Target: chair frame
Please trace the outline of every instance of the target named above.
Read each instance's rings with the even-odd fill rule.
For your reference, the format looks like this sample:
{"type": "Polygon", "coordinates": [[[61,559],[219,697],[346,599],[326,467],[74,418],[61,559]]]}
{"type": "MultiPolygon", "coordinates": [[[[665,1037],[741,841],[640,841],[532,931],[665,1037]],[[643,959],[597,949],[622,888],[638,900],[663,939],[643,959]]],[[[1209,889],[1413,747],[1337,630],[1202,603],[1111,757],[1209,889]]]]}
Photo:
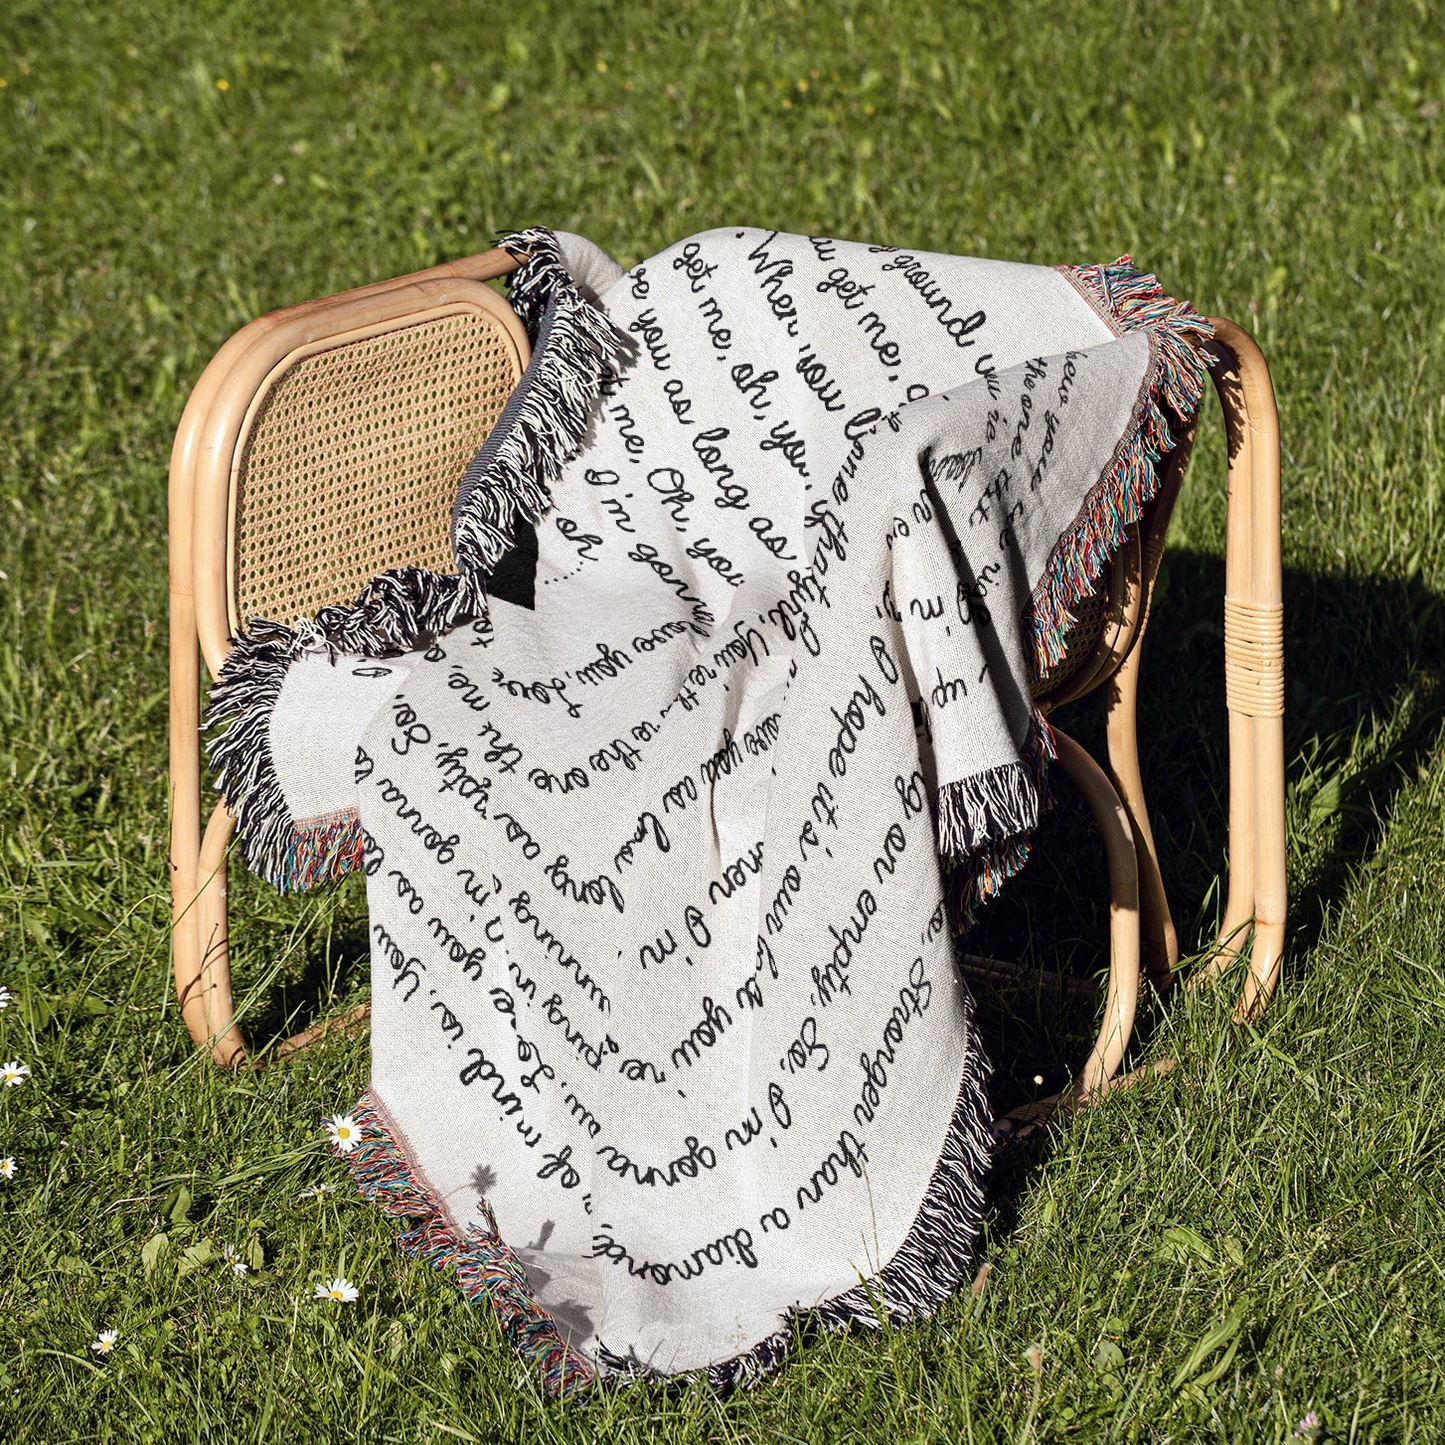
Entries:
{"type": "MultiPolygon", "coordinates": [[[[217,352],[190,395],[175,439],[170,466],[170,863],[175,981],[182,1014],[193,1041],[223,1067],[256,1066],[294,1054],[332,1031],[361,1027],[370,1010],[365,1006],[319,1023],[259,1056],[249,1051],[236,1020],[230,980],[226,853],[235,821],[222,800],[202,831],[199,729],[200,661],[215,678],[239,627],[233,605],[235,484],[245,420],[275,374],[321,343],[341,344],[461,307],[487,311],[506,326],[525,365],[528,342],[515,316],[487,282],[516,269],[507,252],[493,251],[271,313],[242,328],[217,352]]],[[[1211,980],[1247,953],[1248,970],[1235,1015],[1253,1018],[1271,997],[1281,968],[1286,910],[1278,417],[1268,369],[1254,340],[1232,321],[1212,319],[1213,338],[1203,343],[1222,408],[1228,445],[1227,544],[1224,616],[1226,693],[1229,722],[1229,885],[1223,925],[1195,980],[1211,980]]],[[[1079,1076],[1052,1107],[1076,1107],[1096,1100],[1117,1083],[1137,1009],[1141,955],[1152,983],[1166,988],[1180,958],[1148,815],[1138,757],[1137,710],[1143,633],[1169,521],[1193,441],[1192,429],[1169,456],[1158,495],[1116,556],[1106,580],[1107,614],[1087,661],[1053,690],[1043,683],[1037,701],[1045,713],[1107,682],[1107,771],[1055,725],[1059,767],[1079,786],[1103,833],[1110,881],[1110,974],[1100,1034],[1079,1076]]]]}
{"type": "MultiPolygon", "coordinates": [[[[187,401],[172,449],[169,478],[171,875],[175,982],[182,1013],[193,1040],[225,1068],[253,1062],[235,1019],[230,980],[226,853],[235,821],[222,801],[201,833],[199,663],[203,660],[212,678],[218,675],[240,625],[233,598],[235,487],[246,423],[277,373],[323,344],[337,345],[459,311],[484,312],[507,329],[523,366],[531,352],[525,330],[504,300],[484,282],[514,271],[517,263],[504,251],[493,251],[270,313],[250,323],[230,338],[205,369],[187,401]]],[[[355,1027],[367,1016],[362,1009],[299,1033],[272,1051],[272,1059],[293,1053],[338,1027],[355,1027]]]]}
{"type": "MultiPolygon", "coordinates": [[[[1233,1015],[1240,1024],[1259,1016],[1277,985],[1282,962],[1287,910],[1284,763],[1280,451],[1277,409],[1267,363],[1252,337],[1230,319],[1209,318],[1214,337],[1203,343],[1224,421],[1228,456],[1224,636],[1229,752],[1229,883],[1223,923],[1190,985],[1213,981],[1246,954],[1249,965],[1233,1015]]],[[[1127,543],[1116,556],[1108,587],[1115,619],[1096,645],[1094,659],[1058,693],[1038,699],[1046,713],[1106,682],[1107,775],[1080,746],[1054,726],[1061,768],[1081,790],[1103,834],[1111,886],[1111,966],[1101,1031],[1080,1075],[1059,1099],[1042,1101],[1045,1111],[1093,1102],[1124,1079],[1119,1073],[1136,1012],[1141,950],[1149,979],[1161,993],[1171,984],[1181,956],[1146,806],[1138,750],[1137,705],[1141,673],[1142,636],[1171,518],[1193,442],[1193,429],[1172,454],[1140,530],[1138,553],[1127,543]]]]}

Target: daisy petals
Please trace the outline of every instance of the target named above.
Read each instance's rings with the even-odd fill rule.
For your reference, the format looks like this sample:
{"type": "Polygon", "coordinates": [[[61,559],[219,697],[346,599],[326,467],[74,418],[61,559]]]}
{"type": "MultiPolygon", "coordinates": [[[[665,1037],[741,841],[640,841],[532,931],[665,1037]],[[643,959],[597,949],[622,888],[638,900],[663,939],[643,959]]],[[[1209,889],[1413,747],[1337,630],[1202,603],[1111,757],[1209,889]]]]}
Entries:
{"type": "Polygon", "coordinates": [[[323,1125],[337,1150],[343,1154],[349,1153],[358,1146],[362,1138],[362,1132],[358,1122],[352,1115],[337,1115],[323,1121],[323,1125]]]}

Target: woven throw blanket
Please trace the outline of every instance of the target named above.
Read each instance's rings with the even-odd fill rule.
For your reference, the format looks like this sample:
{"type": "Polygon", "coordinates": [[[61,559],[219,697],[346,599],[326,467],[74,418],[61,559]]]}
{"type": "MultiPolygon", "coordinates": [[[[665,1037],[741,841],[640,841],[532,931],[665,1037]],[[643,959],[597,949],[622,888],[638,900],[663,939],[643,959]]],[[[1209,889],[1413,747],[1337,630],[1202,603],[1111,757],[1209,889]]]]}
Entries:
{"type": "Polygon", "coordinates": [[[931,1313],[964,1278],[980,1222],[991,1139],[984,1059],[953,953],[954,928],[1022,862],[1051,744],[1030,689],[1065,653],[1074,608],[1157,485],[1157,464],[1200,398],[1202,319],[1129,263],[1052,269],[746,229],[694,235],[626,272],[583,239],[532,229],[502,242],[521,261],[511,296],[535,343],[523,381],[460,486],[453,522],[456,575],[400,569],[315,619],[254,620],[212,691],[210,755],[251,865],[284,888],[365,871],[372,943],[372,1076],[350,1162],[361,1188],[406,1224],[402,1241],[487,1300],[555,1392],[610,1374],[701,1374],[723,1387],[777,1363],[800,1324],[872,1326],[931,1313]]]}

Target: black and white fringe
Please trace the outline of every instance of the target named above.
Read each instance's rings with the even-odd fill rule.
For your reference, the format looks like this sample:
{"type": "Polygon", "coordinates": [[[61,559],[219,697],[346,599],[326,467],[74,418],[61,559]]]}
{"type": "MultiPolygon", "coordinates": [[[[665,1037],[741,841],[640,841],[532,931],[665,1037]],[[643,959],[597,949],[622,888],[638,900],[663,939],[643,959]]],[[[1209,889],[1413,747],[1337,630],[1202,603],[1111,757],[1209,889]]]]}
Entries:
{"type": "Polygon", "coordinates": [[[566,463],[579,453],[606,378],[636,353],[632,339],[584,297],[564,265],[553,232],[544,228],[531,228],[503,237],[498,244],[522,263],[514,275],[509,299],[533,340],[534,358],[459,486],[451,527],[453,555],[469,590],[489,576],[502,557],[515,545],[518,517],[535,524],[551,505],[550,489],[566,463]]]}
{"type": "Polygon", "coordinates": [[[208,758],[218,789],[236,819],[238,845],[248,865],[267,881],[278,881],[295,831],[295,821],[278,779],[270,747],[269,721],[295,653],[296,633],[283,625],[256,619],[248,632],[232,639],[231,652],[212,686],[201,725],[208,758]]]}
{"type": "Polygon", "coordinates": [[[937,789],[937,835],[940,853],[963,857],[978,851],[989,842],[1035,829],[1040,818],[1040,796],[1034,769],[1019,761],[1011,761],[965,778],[942,784],[937,789]]]}
{"type": "Polygon", "coordinates": [[[582,445],[605,379],[633,351],[631,340],[583,297],[563,264],[553,232],[534,227],[503,237],[499,244],[522,263],[512,279],[511,301],[533,338],[533,358],[500,418],[465,474],[454,509],[451,535],[458,576],[408,567],[379,574],[350,605],[331,605],[291,626],[272,620],[252,619],[248,631],[232,640],[231,651],[210,693],[202,728],[219,790],[236,816],[238,841],[245,860],[258,874],[286,889],[328,872],[297,868],[298,826],[280,786],[270,748],[269,720],[291,662],[308,652],[374,657],[413,649],[466,618],[486,612],[486,584],[495,565],[516,543],[518,517],[535,524],[550,506],[549,486],[582,445]]]}
{"type": "Polygon", "coordinates": [[[1058,756],[1055,741],[1046,719],[1035,708],[1018,760],[970,779],[942,785],[935,791],[936,827],[952,931],[959,938],[971,925],[978,907],[993,897],[1007,880],[1017,874],[1028,860],[1032,832],[1053,803],[1047,765],[1058,756]],[[996,790],[974,784],[1006,770],[1009,775],[996,790]],[[974,828],[974,841],[965,848],[965,826],[974,828]],[[977,832],[980,823],[993,831],[977,832]]]}
{"type": "Polygon", "coordinates": [[[342,654],[374,657],[411,650],[455,624],[464,614],[459,577],[408,567],[377,575],[351,605],[323,607],[313,619],[300,619],[293,627],[259,618],[231,642],[231,650],[210,692],[202,724],[208,758],[218,789],[236,817],[238,844],[249,867],[283,890],[303,885],[297,870],[298,825],[281,787],[271,750],[269,724],[289,668],[300,655],[325,652],[333,663],[342,654]]]}

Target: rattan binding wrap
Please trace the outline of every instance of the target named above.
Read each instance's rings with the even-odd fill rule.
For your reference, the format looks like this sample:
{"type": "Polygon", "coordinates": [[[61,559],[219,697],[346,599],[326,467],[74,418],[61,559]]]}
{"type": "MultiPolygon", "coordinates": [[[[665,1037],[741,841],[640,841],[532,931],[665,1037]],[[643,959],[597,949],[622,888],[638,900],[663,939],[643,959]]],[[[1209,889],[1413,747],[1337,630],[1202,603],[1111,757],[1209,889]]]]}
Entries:
{"type": "Polygon", "coordinates": [[[290,623],[329,604],[351,602],[377,573],[408,564],[440,572],[453,572],[448,526],[460,479],[517,384],[522,369],[515,344],[497,320],[473,308],[460,308],[405,326],[337,338],[316,349],[304,348],[278,370],[253,411],[242,445],[234,486],[232,626],[238,630],[255,616],[290,623]]]}
{"type": "Polygon", "coordinates": [[[1226,701],[1230,710],[1255,718],[1282,717],[1284,709],[1282,603],[1260,604],[1225,597],[1225,665],[1226,701]]]}

